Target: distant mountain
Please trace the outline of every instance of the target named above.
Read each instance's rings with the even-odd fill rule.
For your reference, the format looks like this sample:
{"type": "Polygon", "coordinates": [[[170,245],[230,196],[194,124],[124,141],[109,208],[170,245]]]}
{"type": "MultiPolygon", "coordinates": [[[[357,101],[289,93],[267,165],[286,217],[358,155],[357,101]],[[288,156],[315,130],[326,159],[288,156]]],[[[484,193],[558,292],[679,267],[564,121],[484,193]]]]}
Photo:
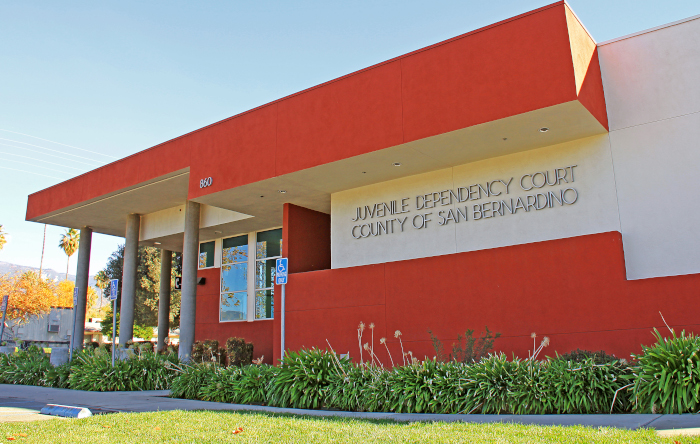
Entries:
{"type": "MultiPolygon", "coordinates": [[[[38,272],[38,268],[34,267],[19,265],[0,261],[0,275],[9,274],[16,274],[23,273],[27,271],[33,271],[38,272]]],[[[42,269],[42,275],[49,280],[58,281],[65,279],[65,273],[58,272],[52,269],[42,269]]],[[[89,280],[88,282],[89,286],[93,287],[99,296],[101,296],[101,291],[97,287],[93,276],[89,276],[89,280]]],[[[76,276],[68,274],[68,280],[75,282],[76,276]]],[[[108,298],[103,298],[102,304],[108,304],[109,302],[108,298]]],[[[99,297],[96,306],[100,302],[99,297]]]]}
{"type": "MultiPolygon", "coordinates": [[[[38,272],[38,268],[27,266],[14,264],[0,261],[0,274],[5,274],[9,273],[14,274],[19,273],[23,273],[27,271],[34,271],[38,272]]],[[[42,274],[47,278],[51,280],[62,280],[66,278],[65,273],[58,272],[52,269],[42,269],[42,274]]],[[[68,279],[75,282],[75,275],[68,274],[68,279]]],[[[90,278],[90,286],[94,286],[94,281],[92,275],[90,278]]]]}

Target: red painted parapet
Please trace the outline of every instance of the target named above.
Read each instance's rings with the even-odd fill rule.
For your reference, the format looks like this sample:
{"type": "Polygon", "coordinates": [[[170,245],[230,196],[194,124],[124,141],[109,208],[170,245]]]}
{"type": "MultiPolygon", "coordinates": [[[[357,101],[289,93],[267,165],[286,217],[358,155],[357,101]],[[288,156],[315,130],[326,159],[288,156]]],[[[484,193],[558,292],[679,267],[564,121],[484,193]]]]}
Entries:
{"type": "Polygon", "coordinates": [[[192,132],[29,196],[26,218],[30,220],[129,188],[164,175],[189,168],[189,193],[190,199],[440,134],[556,105],[578,100],[607,129],[607,120],[599,65],[594,44],[563,1],[468,33],[328,82],[192,132]],[[200,179],[215,177],[210,186],[200,188],[200,179]],[[235,162],[237,174],[229,174],[235,162]]]}

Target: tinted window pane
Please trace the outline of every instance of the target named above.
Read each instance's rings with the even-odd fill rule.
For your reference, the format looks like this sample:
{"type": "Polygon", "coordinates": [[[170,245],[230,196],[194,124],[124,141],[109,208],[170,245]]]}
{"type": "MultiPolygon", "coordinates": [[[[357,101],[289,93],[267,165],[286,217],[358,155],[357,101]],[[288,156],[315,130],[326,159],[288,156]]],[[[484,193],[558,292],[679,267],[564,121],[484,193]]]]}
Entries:
{"type": "Polygon", "coordinates": [[[214,258],[215,244],[214,240],[209,242],[203,243],[200,244],[199,255],[199,268],[206,268],[214,266],[214,258]]]}
{"type": "Polygon", "coordinates": [[[255,296],[255,319],[273,319],[273,310],[274,306],[273,291],[272,289],[268,290],[260,290],[256,291],[255,296]]]}
{"type": "Polygon", "coordinates": [[[259,259],[281,256],[282,246],[282,229],[277,229],[258,233],[257,234],[257,239],[256,258],[259,259]]]}
{"type": "Polygon", "coordinates": [[[224,293],[238,291],[247,291],[247,263],[238,263],[240,264],[222,265],[221,272],[221,292],[224,293]]]}
{"type": "Polygon", "coordinates": [[[225,293],[221,295],[221,305],[220,320],[223,321],[246,320],[247,308],[247,292],[238,292],[236,293],[225,293]]]}
{"type": "Polygon", "coordinates": [[[256,288],[261,289],[271,287],[274,285],[276,266],[276,259],[270,259],[268,260],[256,261],[256,288]]]}
{"type": "Polygon", "coordinates": [[[222,258],[222,264],[228,264],[238,262],[247,262],[248,256],[248,245],[241,246],[224,248],[223,247],[222,258]]]}
{"type": "Polygon", "coordinates": [[[248,235],[242,235],[234,237],[223,239],[222,246],[223,248],[227,248],[243,246],[248,244],[248,235]]]}

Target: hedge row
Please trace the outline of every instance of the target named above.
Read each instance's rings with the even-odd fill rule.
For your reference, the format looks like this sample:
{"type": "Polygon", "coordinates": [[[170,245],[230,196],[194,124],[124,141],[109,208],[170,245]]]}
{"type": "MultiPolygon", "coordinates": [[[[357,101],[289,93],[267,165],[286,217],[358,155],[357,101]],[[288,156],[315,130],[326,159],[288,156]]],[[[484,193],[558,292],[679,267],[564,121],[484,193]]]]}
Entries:
{"type": "Polygon", "coordinates": [[[105,348],[87,349],[76,354],[71,362],[54,368],[49,361],[49,355],[44,354],[42,350],[34,346],[25,351],[20,351],[10,355],[0,354],[0,383],[33,385],[91,391],[128,391],[169,389],[177,373],[170,365],[178,362],[176,354],[158,355],[148,352],[138,353],[128,360],[117,360],[113,368],[111,364],[111,356],[105,348]]]}
{"type": "Polygon", "coordinates": [[[146,390],[170,388],[174,397],[243,404],[260,404],[282,407],[382,412],[523,414],[640,412],[675,413],[698,412],[700,401],[700,337],[683,334],[665,338],[655,331],[658,343],[651,347],[643,347],[643,353],[631,364],[615,359],[599,359],[583,354],[536,360],[506,359],[505,355],[489,355],[476,363],[442,362],[427,360],[389,369],[373,366],[355,364],[330,352],[316,349],[289,352],[277,367],[262,364],[239,367],[224,367],[215,362],[180,364],[175,356],[162,356],[145,353],[111,367],[108,355],[97,350],[80,353],[70,365],[53,368],[40,350],[0,356],[0,382],[51,386],[87,390],[146,390]]]}

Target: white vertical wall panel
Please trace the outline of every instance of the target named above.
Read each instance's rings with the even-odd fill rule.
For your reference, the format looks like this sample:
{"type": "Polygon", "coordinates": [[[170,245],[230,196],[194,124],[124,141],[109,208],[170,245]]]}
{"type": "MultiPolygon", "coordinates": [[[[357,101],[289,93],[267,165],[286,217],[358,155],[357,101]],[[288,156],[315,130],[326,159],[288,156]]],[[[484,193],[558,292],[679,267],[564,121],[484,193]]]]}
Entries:
{"type": "Polygon", "coordinates": [[[599,49],[606,101],[611,129],[610,138],[617,189],[626,266],[628,279],[638,279],[700,273],[700,209],[697,204],[700,181],[697,171],[700,164],[700,19],[695,18],[604,44],[599,49]]]}
{"type": "Polygon", "coordinates": [[[606,134],[517,154],[459,166],[454,168],[455,183],[479,183],[494,177],[514,177],[509,196],[502,195],[485,199],[491,201],[505,197],[507,201],[538,192],[545,192],[572,187],[579,192],[579,200],[571,205],[560,206],[555,202],[551,208],[525,212],[521,210],[512,215],[505,211],[504,215],[457,225],[457,251],[462,252],[586,235],[620,230],[608,136],[606,134]],[[574,164],[574,182],[527,191],[523,190],[518,183],[523,174],[532,174],[542,171],[552,173],[554,169],[563,168],[574,164]]]}
{"type": "Polygon", "coordinates": [[[700,111],[700,17],[694,19],[603,44],[598,48],[609,120],[610,131],[660,120],[700,111]]]}
{"type": "MultiPolygon", "coordinates": [[[[333,269],[470,251],[620,230],[615,188],[608,136],[604,134],[548,147],[485,160],[429,173],[412,176],[331,194],[331,256],[333,269]],[[504,199],[508,201],[540,192],[563,190],[569,187],[576,188],[579,198],[573,205],[557,205],[540,209],[519,210],[513,214],[503,211],[504,215],[474,220],[474,205],[504,199]],[[508,195],[504,184],[494,182],[493,191],[501,194],[462,202],[436,206],[428,209],[417,209],[416,199],[419,195],[481,184],[500,179],[507,182],[512,178],[508,195]],[[562,169],[574,165],[574,181],[526,191],[521,188],[520,180],[523,175],[562,169]],[[352,236],[353,227],[358,224],[390,219],[396,217],[408,217],[403,231],[357,239],[352,236]],[[357,207],[395,200],[400,202],[402,198],[408,198],[408,212],[398,215],[388,215],[356,222],[357,207]],[[441,216],[459,208],[468,215],[468,221],[450,222],[440,225],[441,216]],[[412,226],[413,218],[427,213],[431,220],[426,228],[417,229],[412,226]]],[[[572,191],[568,199],[573,200],[572,191]]]]}
{"type": "Polygon", "coordinates": [[[419,230],[411,227],[412,217],[419,213],[415,209],[415,196],[437,190],[452,189],[454,185],[451,168],[440,170],[331,194],[331,268],[340,268],[455,253],[455,227],[438,227],[435,214],[429,216],[428,228],[419,230]],[[354,239],[351,233],[352,227],[358,223],[352,221],[356,214],[357,207],[396,200],[400,203],[402,198],[409,197],[410,212],[376,219],[367,219],[365,222],[408,217],[404,222],[402,231],[399,222],[394,222],[393,233],[362,239],[354,239]]]}
{"type": "Polygon", "coordinates": [[[700,112],[689,115],[615,131],[610,133],[616,177],[627,274],[627,279],[637,279],[698,273],[700,269],[700,178],[698,172],[700,165],[700,112]]]}

